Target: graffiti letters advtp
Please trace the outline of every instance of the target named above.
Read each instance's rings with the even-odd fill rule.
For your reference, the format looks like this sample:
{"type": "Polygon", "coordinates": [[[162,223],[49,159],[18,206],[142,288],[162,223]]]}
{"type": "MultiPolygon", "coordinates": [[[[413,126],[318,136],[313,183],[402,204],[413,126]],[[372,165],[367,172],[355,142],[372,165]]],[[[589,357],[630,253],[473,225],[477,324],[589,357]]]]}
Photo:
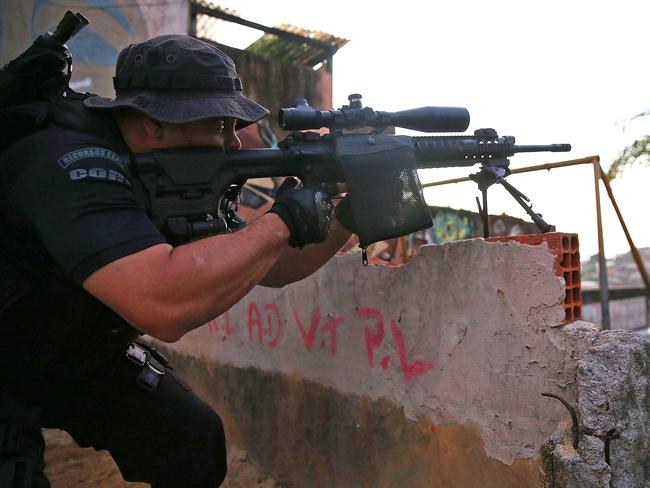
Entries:
{"type": "MultiPolygon", "coordinates": [[[[294,307],[291,311],[291,324],[281,314],[279,306],[274,303],[261,304],[253,301],[248,303],[246,310],[246,326],[245,335],[250,343],[273,349],[282,343],[285,338],[285,327],[295,326],[299,332],[303,349],[310,354],[322,349],[332,356],[337,356],[339,340],[362,340],[365,344],[365,348],[369,369],[379,368],[387,369],[392,362],[396,363],[405,382],[414,380],[435,368],[435,363],[430,360],[410,360],[406,346],[405,335],[398,321],[387,317],[378,309],[367,307],[357,309],[352,319],[344,314],[328,313],[324,314],[318,306],[308,314],[301,313],[294,307]],[[356,331],[362,331],[362,337],[355,338],[356,331]],[[347,333],[341,334],[342,328],[347,333]]],[[[227,338],[234,335],[236,327],[229,311],[207,324],[208,332],[227,338]]]]}

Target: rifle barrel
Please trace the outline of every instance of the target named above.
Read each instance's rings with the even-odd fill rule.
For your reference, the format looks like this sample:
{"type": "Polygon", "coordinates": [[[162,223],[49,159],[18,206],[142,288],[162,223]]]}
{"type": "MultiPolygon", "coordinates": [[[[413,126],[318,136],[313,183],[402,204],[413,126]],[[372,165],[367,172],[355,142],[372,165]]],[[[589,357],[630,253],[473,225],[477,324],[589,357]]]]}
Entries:
{"type": "Polygon", "coordinates": [[[515,152],[567,152],[571,150],[571,144],[552,144],[550,145],[518,145],[514,146],[515,152]]]}

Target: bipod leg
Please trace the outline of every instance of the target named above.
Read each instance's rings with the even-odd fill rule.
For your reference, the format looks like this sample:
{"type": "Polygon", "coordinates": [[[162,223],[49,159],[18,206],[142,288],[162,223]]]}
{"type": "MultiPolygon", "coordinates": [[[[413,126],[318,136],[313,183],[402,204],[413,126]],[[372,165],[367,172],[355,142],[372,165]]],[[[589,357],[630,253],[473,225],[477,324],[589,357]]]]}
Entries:
{"type": "Polygon", "coordinates": [[[521,207],[525,210],[542,233],[552,232],[555,231],[555,226],[549,224],[545,222],[540,214],[536,213],[532,210],[532,206],[527,203],[531,200],[513,186],[502,178],[499,182],[513,197],[521,207]]]}
{"type": "Polygon", "coordinates": [[[483,227],[483,234],[484,238],[488,238],[490,235],[487,191],[490,186],[498,181],[498,175],[495,169],[492,168],[482,167],[478,173],[472,174],[470,175],[470,179],[477,183],[482,195],[482,206],[477,196],[476,199],[483,227]]]}
{"type": "Polygon", "coordinates": [[[487,192],[488,187],[481,187],[482,199],[482,206],[479,202],[477,196],[477,201],[479,208],[479,212],[483,226],[483,234],[484,238],[490,238],[489,221],[488,205],[487,192]]]}

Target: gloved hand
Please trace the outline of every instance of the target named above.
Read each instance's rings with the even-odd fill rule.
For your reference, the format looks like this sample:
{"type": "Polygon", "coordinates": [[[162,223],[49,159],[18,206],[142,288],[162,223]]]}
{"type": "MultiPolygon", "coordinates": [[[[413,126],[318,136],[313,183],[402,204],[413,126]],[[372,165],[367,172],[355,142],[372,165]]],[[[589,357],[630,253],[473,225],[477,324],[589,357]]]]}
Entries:
{"type": "Polygon", "coordinates": [[[358,234],[357,226],[355,222],[349,194],[339,201],[334,210],[335,215],[340,224],[347,230],[354,234],[358,234]]]}
{"type": "Polygon", "coordinates": [[[275,202],[269,211],[278,215],[288,227],[290,234],[289,244],[293,247],[301,248],[308,244],[323,242],[328,236],[333,205],[325,191],[315,188],[300,188],[296,179],[291,177],[286,179],[278,189],[275,202]]]}

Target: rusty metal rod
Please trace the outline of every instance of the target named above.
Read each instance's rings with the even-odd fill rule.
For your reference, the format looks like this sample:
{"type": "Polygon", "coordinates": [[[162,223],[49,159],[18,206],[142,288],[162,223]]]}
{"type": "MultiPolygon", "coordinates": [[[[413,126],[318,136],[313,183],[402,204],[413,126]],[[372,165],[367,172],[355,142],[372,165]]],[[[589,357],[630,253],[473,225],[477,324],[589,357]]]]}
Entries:
{"type": "MultiPolygon", "coordinates": [[[[601,178],[622,227],[634,259],[642,278],[646,291],[647,297],[650,297],[650,279],[644,265],[643,260],[638,250],[633,241],[630,233],[624,220],[621,212],[614,197],[607,175],[600,169],[601,178]]],[[[646,307],[648,301],[646,299],[646,307]]]]}
{"type": "MultiPolygon", "coordinates": [[[[512,170],[510,174],[514,174],[530,172],[542,170],[550,170],[555,168],[572,166],[584,164],[594,164],[594,160],[598,156],[591,156],[584,158],[557,162],[531,166],[512,170]]],[[[422,188],[424,188],[468,181],[473,181],[468,177],[460,177],[462,178],[457,178],[422,184],[422,188]]]]}
{"type": "Polygon", "coordinates": [[[562,403],[566,407],[570,414],[572,421],[572,427],[573,445],[574,449],[578,448],[579,435],[580,431],[580,427],[577,416],[576,412],[573,406],[569,404],[566,400],[559,396],[551,393],[543,392],[540,396],[548,397],[556,399],[562,403]]]}
{"type": "Polygon", "coordinates": [[[610,321],[608,280],[605,255],[600,198],[600,182],[602,178],[602,173],[599,162],[599,158],[598,155],[593,163],[595,195],[596,199],[596,212],[598,235],[598,241],[599,253],[598,257],[599,267],[599,280],[601,303],[601,320],[603,329],[608,330],[611,328],[610,321]]]}

